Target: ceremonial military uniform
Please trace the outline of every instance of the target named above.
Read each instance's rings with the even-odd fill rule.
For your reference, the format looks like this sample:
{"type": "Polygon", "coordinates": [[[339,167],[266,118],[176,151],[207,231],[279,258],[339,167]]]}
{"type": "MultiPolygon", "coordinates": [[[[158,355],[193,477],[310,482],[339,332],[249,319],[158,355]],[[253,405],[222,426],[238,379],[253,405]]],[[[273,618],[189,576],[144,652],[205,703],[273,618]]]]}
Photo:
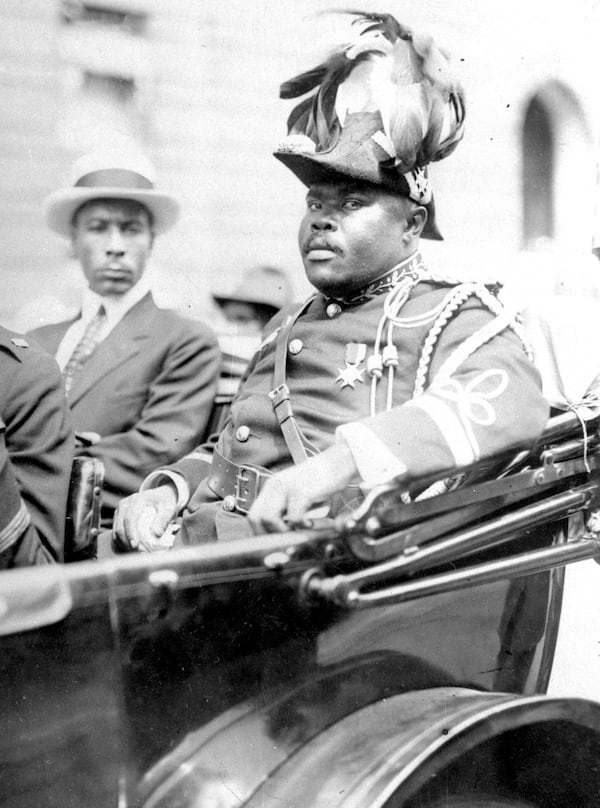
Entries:
{"type": "MultiPolygon", "coordinates": [[[[365,464],[372,465],[380,443],[408,468],[411,476],[444,471],[519,444],[530,442],[545,425],[548,407],[541,395],[538,374],[528,358],[516,326],[489,289],[481,284],[461,284],[431,275],[418,256],[346,301],[333,301],[317,293],[293,324],[286,341],[286,384],[289,389],[289,401],[308,455],[333,444],[338,426],[358,423],[366,429],[356,434],[339,432],[353,444],[367,443],[366,453],[357,447],[358,456],[365,455],[365,464]],[[388,328],[390,321],[383,311],[392,305],[407,277],[410,290],[395,319],[390,342],[387,335],[376,345],[382,322],[388,328]]],[[[241,515],[251,507],[258,481],[252,469],[258,466],[275,473],[293,462],[269,394],[281,382],[273,377],[282,326],[291,315],[288,309],[274,319],[231,408],[231,416],[219,439],[211,468],[201,449],[172,467],[184,476],[193,494],[183,521],[183,541],[193,542],[244,535],[241,515]]]]}
{"type": "Polygon", "coordinates": [[[0,366],[2,377],[0,392],[0,568],[40,564],[63,560],[63,551],[65,514],[74,443],[60,372],[53,359],[24,339],[0,327],[0,366]]]}
{"type": "MultiPolygon", "coordinates": [[[[448,57],[430,38],[416,37],[392,16],[351,12],[354,35],[323,63],[280,85],[283,98],[304,97],[288,116],[288,137],[278,145],[274,155],[310,189],[298,236],[305,273],[319,293],[298,313],[282,312],[273,322],[232,405],[231,416],[211,457],[197,450],[167,472],[178,491],[177,512],[184,506],[182,541],[192,542],[239,537],[250,533],[242,515],[250,510],[254,530],[280,530],[332,493],[331,514],[358,492],[354,480],[367,487],[400,478],[404,481],[430,473],[445,474],[480,458],[534,441],[546,422],[548,407],[541,394],[539,379],[520,337],[519,323],[500,305],[493,286],[459,281],[430,272],[418,253],[419,238],[441,239],[428,172],[429,164],[448,157],[463,137],[465,113],[464,91],[451,70],[448,57]],[[274,482],[259,496],[267,475],[280,472],[278,488],[274,482]],[[306,487],[298,497],[292,487],[303,483],[306,487]]],[[[132,520],[131,539],[149,549],[163,547],[139,527],[152,520],[157,500],[163,506],[151,527],[157,533],[172,498],[164,493],[140,499],[140,518],[132,520]]],[[[143,483],[148,488],[162,485],[160,472],[143,483]]],[[[114,535],[127,535],[122,516],[114,535]]]]}

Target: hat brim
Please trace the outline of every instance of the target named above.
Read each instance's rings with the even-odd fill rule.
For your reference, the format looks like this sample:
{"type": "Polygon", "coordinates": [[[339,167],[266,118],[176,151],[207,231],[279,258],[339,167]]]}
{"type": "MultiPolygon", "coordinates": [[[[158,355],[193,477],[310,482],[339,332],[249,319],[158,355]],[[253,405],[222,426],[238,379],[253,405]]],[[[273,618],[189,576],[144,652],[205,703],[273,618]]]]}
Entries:
{"type": "Polygon", "coordinates": [[[128,189],[120,187],[75,187],[64,189],[60,189],[52,193],[44,200],[43,207],[46,222],[53,231],[66,238],[70,238],[73,216],[79,207],[89,201],[99,199],[119,199],[135,201],[146,207],[152,215],[154,233],[159,234],[165,232],[175,225],[179,217],[180,207],[176,199],[168,194],[152,190],[128,189]]]}
{"type": "MultiPolygon", "coordinates": [[[[299,178],[304,185],[308,186],[315,184],[351,180],[368,183],[406,197],[406,192],[399,189],[398,184],[392,171],[380,170],[378,176],[374,177],[371,171],[367,170],[363,171],[356,164],[347,167],[341,162],[333,167],[328,152],[312,154],[297,152],[275,152],[274,156],[279,160],[299,178]]],[[[422,232],[421,237],[432,240],[444,240],[438,228],[435,219],[435,203],[432,195],[431,201],[423,206],[427,211],[427,221],[422,232]]]]}
{"type": "Polygon", "coordinates": [[[230,302],[239,302],[262,306],[269,309],[272,309],[275,314],[284,304],[278,305],[272,302],[266,301],[259,296],[253,297],[251,294],[247,295],[237,295],[234,293],[226,295],[212,294],[213,300],[220,306],[230,302]]]}

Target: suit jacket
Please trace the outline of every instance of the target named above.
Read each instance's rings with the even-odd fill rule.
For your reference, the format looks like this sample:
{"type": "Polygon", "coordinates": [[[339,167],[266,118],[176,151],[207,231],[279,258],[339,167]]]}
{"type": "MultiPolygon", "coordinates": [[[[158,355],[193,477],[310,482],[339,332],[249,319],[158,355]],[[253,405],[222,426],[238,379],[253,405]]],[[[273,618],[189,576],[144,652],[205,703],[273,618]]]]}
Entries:
{"type": "Polygon", "coordinates": [[[65,401],[62,377],[54,360],[38,348],[19,336],[0,328],[0,372],[2,380],[0,387],[0,569],[46,563],[63,559],[65,515],[74,444],[68,408],[65,401]]]}
{"type": "MultiPolygon", "coordinates": [[[[203,435],[211,410],[219,372],[219,349],[213,332],[203,323],[187,320],[171,311],[158,308],[149,292],[123,318],[98,347],[74,379],[69,399],[76,432],[93,431],[101,435],[101,441],[77,453],[101,458],[105,466],[105,485],[103,503],[103,521],[109,522],[119,499],[136,491],[145,476],[159,465],[175,460],[195,446],[203,435]]],[[[73,320],[43,327],[30,333],[49,353],[55,354],[62,339],[73,320]]]]}

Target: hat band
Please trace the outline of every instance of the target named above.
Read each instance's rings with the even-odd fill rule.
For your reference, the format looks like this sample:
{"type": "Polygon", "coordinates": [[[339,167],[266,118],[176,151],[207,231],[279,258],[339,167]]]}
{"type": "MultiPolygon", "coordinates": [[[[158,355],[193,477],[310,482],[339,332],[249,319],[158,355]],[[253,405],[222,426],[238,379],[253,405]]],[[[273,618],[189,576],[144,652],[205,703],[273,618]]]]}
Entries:
{"type": "Polygon", "coordinates": [[[85,174],[75,183],[75,187],[114,187],[132,189],[151,189],[155,186],[146,177],[133,171],[122,169],[102,169],[85,174]]]}

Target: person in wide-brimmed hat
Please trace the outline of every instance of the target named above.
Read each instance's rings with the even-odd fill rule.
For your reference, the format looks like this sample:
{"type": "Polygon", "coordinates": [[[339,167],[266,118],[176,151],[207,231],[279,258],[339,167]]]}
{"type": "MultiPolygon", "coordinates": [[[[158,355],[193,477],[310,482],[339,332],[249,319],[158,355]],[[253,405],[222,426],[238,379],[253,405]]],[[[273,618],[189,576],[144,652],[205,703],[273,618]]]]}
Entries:
{"type": "Polygon", "coordinates": [[[145,156],[138,154],[108,154],[100,152],[94,152],[82,156],[74,163],[71,174],[72,184],[51,193],[44,201],[44,211],[47,224],[54,231],[67,238],[71,237],[75,214],[85,203],[99,199],[124,200],[140,203],[151,216],[153,234],[161,234],[176,225],[180,210],[178,201],[169,194],[155,189],[155,170],[152,164],[145,156]]]}
{"type": "Polygon", "coordinates": [[[249,268],[245,271],[240,282],[230,291],[213,291],[212,296],[222,312],[227,321],[243,326],[255,326],[260,330],[282,308],[290,303],[293,298],[291,284],[285,272],[277,267],[264,265],[249,268]]]}
{"type": "Polygon", "coordinates": [[[274,154],[307,185],[306,209],[299,228],[299,244],[304,270],[316,293],[299,307],[288,307],[272,320],[232,404],[231,415],[210,457],[197,453],[147,478],[142,491],[120,504],[113,527],[115,539],[128,548],[157,549],[169,545],[160,537],[171,519],[185,506],[179,541],[194,543],[292,529],[313,513],[335,515],[371,486],[396,480],[407,489],[416,477],[435,473],[442,476],[494,452],[534,441],[546,422],[548,408],[540,392],[539,379],[519,335],[519,325],[498,299],[496,284],[464,283],[428,268],[419,251],[420,237],[439,238],[427,165],[450,154],[463,135],[464,96],[445,55],[428,37],[419,37],[388,15],[355,13],[354,39],[321,64],[281,86],[283,97],[311,94],[293,109],[288,120],[289,135],[274,154]]]}
{"type": "Polygon", "coordinates": [[[155,237],[176,225],[180,208],[174,196],[156,189],[154,168],[145,156],[133,153],[98,152],[82,156],[74,164],[69,185],[50,194],[43,203],[47,225],[59,235],[70,240],[72,253],[80,264],[88,284],[79,315],[75,319],[35,329],[31,335],[55,357],[63,373],[67,396],[80,443],[79,453],[99,457],[105,465],[103,521],[109,523],[118,499],[136,490],[147,471],[168,456],[175,460],[183,447],[192,448],[203,433],[210,414],[219,370],[219,353],[214,333],[204,324],[188,321],[171,311],[159,309],[154,302],[145,274],[155,237]]]}

